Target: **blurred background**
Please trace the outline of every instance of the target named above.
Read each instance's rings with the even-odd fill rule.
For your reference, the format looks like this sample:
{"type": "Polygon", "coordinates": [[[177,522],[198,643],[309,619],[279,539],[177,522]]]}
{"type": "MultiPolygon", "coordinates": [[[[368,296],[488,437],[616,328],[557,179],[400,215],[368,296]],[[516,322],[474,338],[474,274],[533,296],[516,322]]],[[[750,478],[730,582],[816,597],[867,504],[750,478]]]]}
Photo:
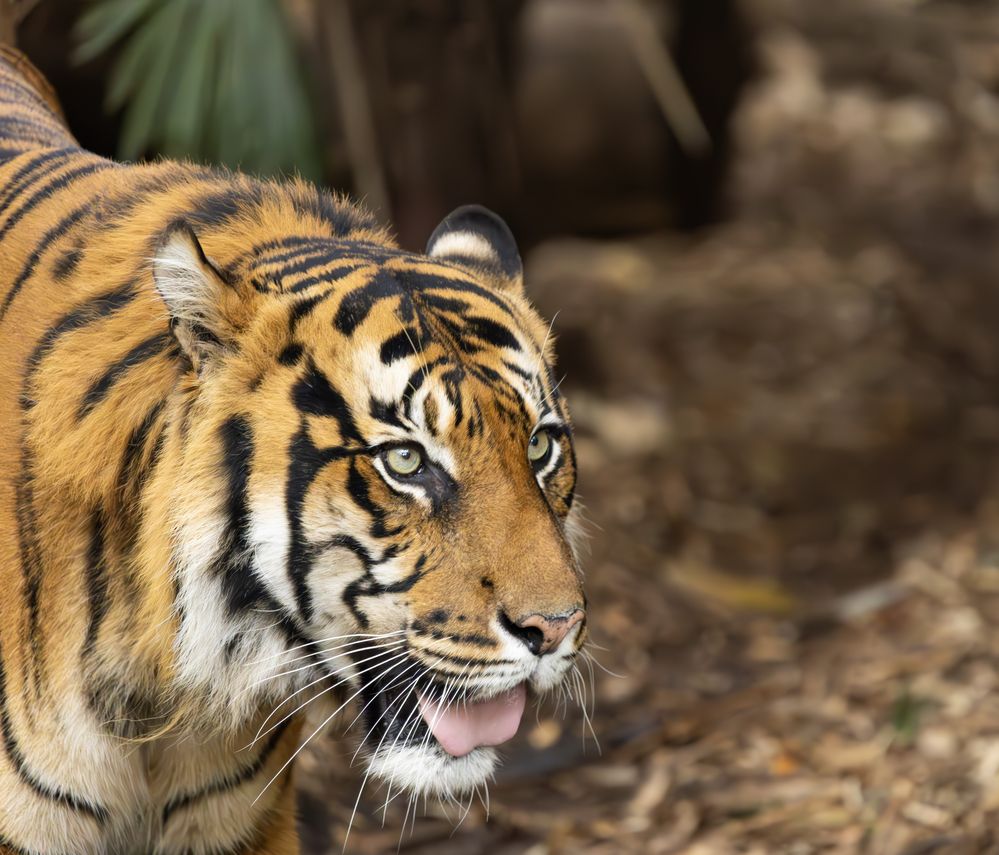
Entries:
{"type": "MultiPolygon", "coordinates": [[[[595,651],[593,739],[579,710],[544,707],[525,724],[491,793],[490,810],[433,807],[403,832],[404,809],[374,787],[363,794],[347,851],[519,855],[594,853],[962,855],[999,851],[999,135],[999,5],[985,0],[139,0],[17,0],[19,44],[52,79],[83,145],[117,157],[183,156],[271,174],[293,171],[362,197],[416,250],[448,209],[473,200],[497,209],[522,239],[529,293],[555,325],[562,371],[577,425],[580,489],[591,523],[591,553],[586,560],[595,651]]],[[[309,855],[340,852],[361,776],[348,763],[353,746],[329,737],[312,748],[299,775],[302,834],[309,855]]]]}

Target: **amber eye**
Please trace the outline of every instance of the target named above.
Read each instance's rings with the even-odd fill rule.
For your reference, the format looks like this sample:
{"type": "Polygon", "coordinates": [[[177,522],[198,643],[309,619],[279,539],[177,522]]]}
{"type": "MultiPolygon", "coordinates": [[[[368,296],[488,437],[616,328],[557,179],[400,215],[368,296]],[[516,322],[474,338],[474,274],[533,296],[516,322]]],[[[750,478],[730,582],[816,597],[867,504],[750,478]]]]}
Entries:
{"type": "Polygon", "coordinates": [[[550,432],[543,429],[534,433],[529,441],[527,452],[529,461],[536,466],[540,465],[547,457],[550,453],[552,442],[550,432]]]}
{"type": "Polygon", "coordinates": [[[383,454],[383,458],[387,466],[394,474],[402,476],[409,476],[417,473],[423,465],[423,457],[419,449],[414,446],[398,446],[387,450],[383,454]]]}

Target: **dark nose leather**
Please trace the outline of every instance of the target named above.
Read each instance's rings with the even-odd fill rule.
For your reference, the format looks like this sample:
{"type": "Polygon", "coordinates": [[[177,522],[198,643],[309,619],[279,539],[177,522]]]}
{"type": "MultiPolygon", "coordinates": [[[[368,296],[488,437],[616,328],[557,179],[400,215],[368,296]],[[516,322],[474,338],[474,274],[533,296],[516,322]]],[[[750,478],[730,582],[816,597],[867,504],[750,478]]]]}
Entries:
{"type": "Polygon", "coordinates": [[[503,622],[509,632],[517,637],[536,655],[544,655],[557,648],[572,629],[584,619],[585,615],[582,609],[577,609],[562,615],[553,615],[531,614],[517,621],[512,621],[503,614],[503,622]]]}

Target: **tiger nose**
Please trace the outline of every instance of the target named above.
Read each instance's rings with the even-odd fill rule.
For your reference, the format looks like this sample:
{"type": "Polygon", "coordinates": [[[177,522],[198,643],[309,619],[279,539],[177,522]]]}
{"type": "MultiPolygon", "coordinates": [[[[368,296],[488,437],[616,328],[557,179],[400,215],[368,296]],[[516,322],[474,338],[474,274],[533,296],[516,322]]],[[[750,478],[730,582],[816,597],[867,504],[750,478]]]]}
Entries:
{"type": "Polygon", "coordinates": [[[510,619],[505,612],[500,612],[500,622],[508,632],[524,643],[534,655],[545,655],[557,647],[575,626],[584,620],[585,614],[582,609],[577,608],[562,615],[543,615],[536,612],[516,621],[510,619]]]}

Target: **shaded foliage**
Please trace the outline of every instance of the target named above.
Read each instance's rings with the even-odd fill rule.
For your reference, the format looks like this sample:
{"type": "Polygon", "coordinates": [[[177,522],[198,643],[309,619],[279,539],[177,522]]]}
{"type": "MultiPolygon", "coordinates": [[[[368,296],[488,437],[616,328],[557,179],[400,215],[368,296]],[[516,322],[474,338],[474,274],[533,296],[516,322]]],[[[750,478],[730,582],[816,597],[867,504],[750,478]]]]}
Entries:
{"type": "Polygon", "coordinates": [[[314,180],[321,176],[321,158],[306,79],[296,54],[292,32],[277,0],[97,0],[88,6],[77,22],[75,60],[80,64],[111,51],[116,55],[106,94],[107,108],[124,111],[124,121],[117,152],[122,159],[136,159],[155,150],[168,156],[220,163],[260,174],[297,173],[314,180]]]}

